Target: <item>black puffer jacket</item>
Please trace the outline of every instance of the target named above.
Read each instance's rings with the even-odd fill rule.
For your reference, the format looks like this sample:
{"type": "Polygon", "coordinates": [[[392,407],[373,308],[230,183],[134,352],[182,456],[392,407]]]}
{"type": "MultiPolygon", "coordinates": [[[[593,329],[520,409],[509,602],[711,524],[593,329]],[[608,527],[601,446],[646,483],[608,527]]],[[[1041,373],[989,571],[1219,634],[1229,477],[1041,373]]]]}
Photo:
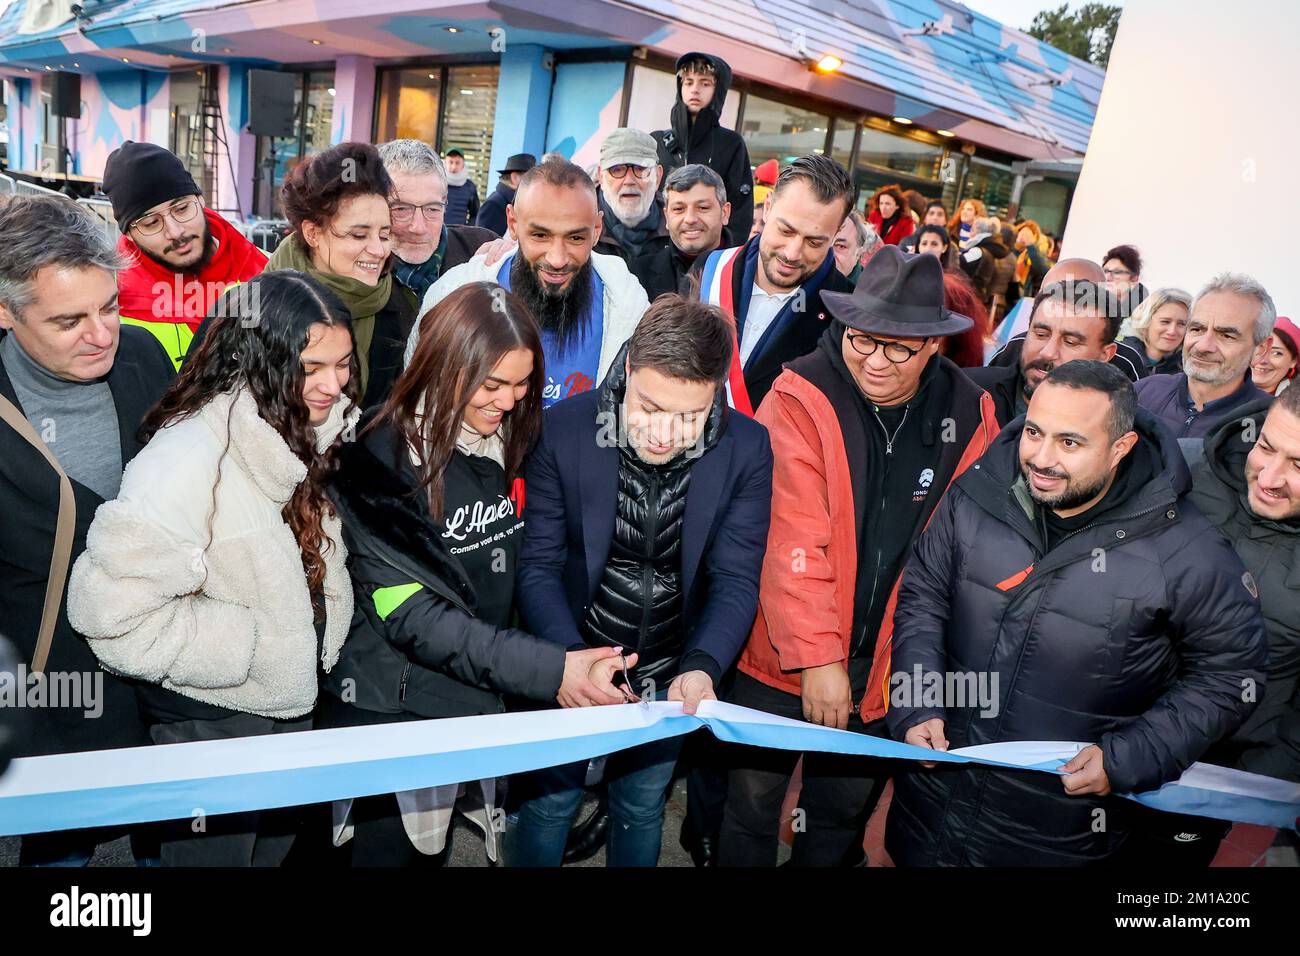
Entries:
{"type": "Polygon", "coordinates": [[[1248,508],[1244,464],[1254,442],[1245,436],[1259,434],[1271,404],[1271,397],[1243,407],[1205,439],[1205,457],[1193,470],[1192,500],[1227,537],[1258,586],[1269,647],[1267,687],[1257,708],[1233,736],[1214,748],[1207,760],[1300,783],[1300,521],[1282,522],[1259,518],[1248,508]]]}
{"type": "MultiPolygon", "coordinates": [[[[917,544],[903,577],[895,618],[893,674],[966,672],[997,677],[994,714],[981,717],[981,707],[892,706],[886,720],[895,738],[929,718],[942,717],[951,749],[1001,741],[1048,740],[1099,743],[1113,793],[1149,791],[1171,780],[1241,723],[1255,705],[1243,701],[1243,681],[1263,682],[1267,652],[1258,602],[1247,588],[1243,566],[1226,541],[1188,500],[1189,475],[1176,444],[1150,415],[1139,409],[1132,473],[1097,515],[1044,554],[1037,512],[1018,473],[1022,418],[1006,427],[985,456],[955,481],[917,544]]],[[[898,865],[1081,865],[1101,860],[1122,846],[1128,831],[1121,797],[1067,796],[1058,777],[1039,772],[943,765],[931,770],[915,767],[897,775],[885,844],[898,865]],[[1095,832],[1096,810],[1105,808],[1105,832],[1095,832]]]]}
{"type": "Polygon", "coordinates": [[[720,126],[720,120],[724,103],[732,82],[731,67],[719,57],[693,51],[678,58],[675,69],[679,70],[687,60],[706,59],[714,66],[716,85],[712,101],[691,121],[689,111],[681,97],[681,79],[677,78],[677,98],[671,112],[671,128],[652,133],[659,146],[659,157],[665,176],[681,166],[696,163],[707,165],[723,178],[727,199],[732,205],[730,232],[741,242],[748,238],[754,215],[753,178],[746,143],[738,132],[720,126]]]}
{"type": "MultiPolygon", "coordinates": [[[[704,428],[701,445],[661,466],[645,464],[625,442],[620,449],[618,475],[619,490],[612,543],[607,563],[581,629],[588,646],[621,646],[639,655],[634,677],[664,682],[677,675],[686,641],[683,619],[681,557],[682,527],[693,461],[716,444],[721,428],[724,405],[720,392],[704,428]]],[[[612,364],[599,398],[599,413],[617,422],[626,384],[625,365],[621,357],[612,364]]]]}

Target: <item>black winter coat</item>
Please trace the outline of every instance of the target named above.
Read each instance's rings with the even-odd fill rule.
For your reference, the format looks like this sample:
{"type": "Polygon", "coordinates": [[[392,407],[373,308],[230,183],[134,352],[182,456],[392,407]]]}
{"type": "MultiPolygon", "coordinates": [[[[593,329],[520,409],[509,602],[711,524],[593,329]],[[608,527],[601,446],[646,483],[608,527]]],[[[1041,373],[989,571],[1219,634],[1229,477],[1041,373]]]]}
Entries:
{"type": "Polygon", "coordinates": [[[1300,782],[1300,524],[1257,518],[1247,505],[1244,466],[1254,442],[1243,440],[1243,428],[1251,427],[1257,436],[1273,400],[1265,399],[1244,407],[1205,438],[1205,456],[1193,470],[1192,500],[1227,537],[1258,587],[1269,648],[1267,686],[1257,708],[1231,738],[1216,746],[1207,759],[1249,771],[1300,782]]]}
{"type": "Polygon", "coordinates": [[[691,121],[689,111],[681,96],[681,79],[677,78],[677,98],[671,112],[669,129],[652,133],[658,144],[659,160],[665,176],[683,165],[697,163],[709,166],[723,179],[727,199],[732,207],[729,226],[732,234],[743,242],[748,238],[754,217],[753,175],[745,140],[735,131],[720,126],[723,106],[732,81],[732,70],[720,57],[699,53],[688,53],[677,59],[677,70],[688,59],[706,58],[714,65],[716,85],[712,101],[691,121]]]}
{"type": "MultiPolygon", "coordinates": [[[[981,707],[892,706],[886,717],[891,734],[902,740],[907,729],[934,717],[943,718],[950,749],[1017,739],[1098,742],[1113,794],[1148,791],[1170,781],[1241,724],[1254,705],[1243,701],[1243,681],[1263,682],[1267,651],[1258,602],[1246,587],[1245,570],[1227,542],[1186,497],[1190,478],[1177,446],[1151,416],[1139,409],[1135,454],[1148,456],[1124,495],[1046,554],[1019,470],[1018,448],[1023,420],[1006,427],[986,455],[955,481],[920,538],[903,576],[894,622],[893,673],[985,673],[998,676],[995,715],[980,717],[981,707]]],[[[898,865],[1082,865],[1102,860],[1122,846],[1128,831],[1121,797],[1067,796],[1055,774],[964,765],[943,765],[931,770],[913,766],[897,775],[885,844],[898,865]],[[1105,810],[1105,832],[1094,832],[1098,808],[1105,810]]]]}
{"type": "MultiPolygon", "coordinates": [[[[60,481],[44,457],[6,424],[0,423],[0,499],[5,505],[0,527],[0,625],[23,663],[29,664],[35,651],[57,521],[60,481]]],[[[48,708],[28,710],[28,733],[17,745],[16,755],[27,756],[146,745],[149,741],[137,707],[133,683],[104,672],[85,640],[67,621],[65,596],[61,606],[47,664],[47,673],[92,674],[103,678],[102,715],[92,720],[84,716],[86,708],[48,708]]],[[[107,380],[116,409],[124,467],[143,448],[137,432],[147,411],[162,397],[174,374],[174,366],[157,340],[146,330],[124,324],[120,328],[118,352],[107,380]]],[[[73,564],[85,549],[85,536],[102,497],[72,479],[76,511],[76,523],[71,559],[73,564]]],[[[21,408],[7,373],[0,362],[0,393],[21,408]]]]}
{"type": "Polygon", "coordinates": [[[365,433],[369,418],[362,423],[362,441],[343,444],[340,467],[330,488],[341,518],[356,606],[352,630],[326,686],[333,695],[365,711],[431,718],[502,712],[501,693],[539,700],[553,700],[561,685],[565,661],[565,649],[512,628],[499,628],[475,616],[475,586],[445,544],[430,515],[408,456],[387,425],[365,433]],[[418,587],[393,609],[390,602],[375,603],[376,590],[413,585],[418,587]],[[344,688],[353,688],[351,699],[344,697],[344,688]]]}
{"type": "Polygon", "coordinates": [[[688,262],[671,243],[653,252],[639,256],[628,265],[652,302],[657,296],[668,293],[676,293],[691,297],[690,274],[694,269],[698,274],[698,267],[707,257],[707,253],[694,257],[688,262]]]}
{"type": "MultiPolygon", "coordinates": [[[[618,471],[618,496],[610,554],[584,623],[583,636],[589,646],[620,646],[637,652],[636,678],[653,678],[663,683],[676,676],[686,643],[683,609],[681,561],[682,531],[693,460],[716,445],[721,429],[724,404],[719,397],[710,412],[698,453],[688,457],[683,454],[662,467],[643,463],[629,445],[620,448],[618,471]]],[[[626,385],[622,365],[616,365],[601,388],[599,412],[616,422],[626,385]]]]}
{"type": "Polygon", "coordinates": [[[476,185],[473,180],[467,178],[465,182],[458,186],[448,184],[445,220],[450,228],[473,225],[480,208],[480,201],[476,185]]]}
{"type": "Polygon", "coordinates": [[[507,231],[506,207],[513,203],[516,190],[501,180],[495,189],[481,205],[472,225],[490,230],[498,237],[504,236],[507,231]]]}

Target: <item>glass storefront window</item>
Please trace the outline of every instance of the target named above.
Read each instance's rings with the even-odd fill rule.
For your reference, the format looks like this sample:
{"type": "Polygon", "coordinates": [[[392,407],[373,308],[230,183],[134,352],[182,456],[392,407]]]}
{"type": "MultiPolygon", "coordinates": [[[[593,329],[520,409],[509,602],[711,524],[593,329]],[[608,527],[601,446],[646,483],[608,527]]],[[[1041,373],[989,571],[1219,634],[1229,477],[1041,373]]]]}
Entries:
{"type": "Polygon", "coordinates": [[[830,120],[829,116],[750,95],[746,98],[741,133],[747,144],[751,165],[756,166],[770,159],[776,159],[782,167],[800,156],[824,151],[830,120]]]}
{"type": "Polygon", "coordinates": [[[835,118],[832,141],[832,158],[839,162],[846,170],[850,168],[853,144],[856,131],[856,122],[843,118],[835,118]]]}
{"type": "Polygon", "coordinates": [[[1018,219],[1032,219],[1037,221],[1043,231],[1059,237],[1062,233],[1071,198],[1069,184],[1051,179],[1028,184],[1023,190],[1018,215],[1018,219]]]}
{"type": "Polygon", "coordinates": [[[467,172],[478,187],[480,198],[485,198],[495,186],[495,177],[489,168],[491,155],[499,68],[494,65],[452,67],[447,70],[447,85],[441,142],[438,147],[442,155],[454,147],[464,154],[467,172]]]}
{"type": "Polygon", "coordinates": [[[168,89],[170,112],[170,149],[181,161],[200,186],[205,188],[205,194],[210,194],[208,185],[204,184],[203,153],[203,132],[200,108],[201,70],[187,70],[172,73],[169,78],[168,89]]]}
{"type": "Polygon", "coordinates": [[[393,139],[416,139],[432,144],[436,142],[441,93],[441,69],[416,69],[388,70],[381,72],[377,143],[393,139]]]}
{"type": "Polygon", "coordinates": [[[856,208],[864,213],[871,196],[882,185],[897,184],[904,190],[916,189],[927,197],[938,198],[944,195],[943,170],[944,148],[940,146],[893,134],[864,125],[857,160],[854,179],[858,194],[856,208]]]}
{"type": "Polygon", "coordinates": [[[884,171],[894,171],[914,180],[938,182],[941,176],[941,165],[944,151],[942,147],[906,137],[898,136],[864,125],[858,159],[859,166],[868,166],[884,171]]]}
{"type": "Polygon", "coordinates": [[[430,144],[442,155],[454,147],[464,154],[468,174],[478,187],[481,199],[495,186],[495,174],[489,169],[493,135],[499,67],[493,64],[435,67],[381,70],[379,105],[375,120],[375,143],[401,138],[416,139],[430,144]]]}
{"type": "Polygon", "coordinates": [[[971,157],[969,169],[962,191],[961,199],[972,198],[982,200],[989,214],[1000,218],[1005,217],[1010,200],[1015,177],[1010,168],[976,157],[971,157]]]}

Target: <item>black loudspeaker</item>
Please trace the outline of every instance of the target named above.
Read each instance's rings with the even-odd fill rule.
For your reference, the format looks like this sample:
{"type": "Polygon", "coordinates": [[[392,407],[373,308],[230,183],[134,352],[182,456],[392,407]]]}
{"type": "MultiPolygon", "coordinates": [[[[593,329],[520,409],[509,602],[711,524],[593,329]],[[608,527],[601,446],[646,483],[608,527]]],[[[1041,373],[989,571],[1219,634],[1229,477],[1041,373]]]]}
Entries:
{"type": "Polygon", "coordinates": [[[51,112],[58,117],[81,119],[82,115],[81,104],[81,74],[66,72],[55,72],[53,76],[51,103],[51,112]]]}
{"type": "Polygon", "coordinates": [[[249,112],[248,131],[256,135],[279,137],[292,136],[294,132],[295,109],[294,98],[299,78],[298,74],[266,70],[248,70],[249,112]]]}

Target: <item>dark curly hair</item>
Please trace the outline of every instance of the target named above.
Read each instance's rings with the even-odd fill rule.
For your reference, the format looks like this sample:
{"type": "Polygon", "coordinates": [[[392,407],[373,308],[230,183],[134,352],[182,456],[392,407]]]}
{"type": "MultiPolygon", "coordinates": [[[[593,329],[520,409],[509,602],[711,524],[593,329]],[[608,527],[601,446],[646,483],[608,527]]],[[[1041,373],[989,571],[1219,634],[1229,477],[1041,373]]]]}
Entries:
{"type": "MultiPolygon", "coordinates": [[[[324,489],[336,466],[337,443],[324,453],[317,452],[315,432],[303,396],[305,374],[300,357],[314,325],[344,327],[352,335],[352,318],[340,298],[311,276],[295,270],[270,271],[227,289],[206,319],[207,333],[158,403],[147,413],[140,430],[141,441],[147,441],[162,427],[194,415],[220,394],[247,387],[261,417],[281,435],[292,452],[307,465],[307,474],[281,512],[298,542],[314,608],[319,615],[325,568],[322,549],[335,546],[324,533],[322,519],[335,511],[324,489]]],[[[358,400],[357,360],[353,355],[350,380],[342,392],[355,404],[358,400]]],[[[215,508],[215,482],[208,524],[210,540],[215,508]]]]}
{"type": "Polygon", "coordinates": [[[365,143],[345,141],[303,161],[286,176],[280,191],[281,207],[293,230],[302,239],[302,224],[308,221],[323,227],[335,217],[344,201],[355,196],[375,195],[387,200],[394,188],[390,177],[375,146],[365,143]]]}

